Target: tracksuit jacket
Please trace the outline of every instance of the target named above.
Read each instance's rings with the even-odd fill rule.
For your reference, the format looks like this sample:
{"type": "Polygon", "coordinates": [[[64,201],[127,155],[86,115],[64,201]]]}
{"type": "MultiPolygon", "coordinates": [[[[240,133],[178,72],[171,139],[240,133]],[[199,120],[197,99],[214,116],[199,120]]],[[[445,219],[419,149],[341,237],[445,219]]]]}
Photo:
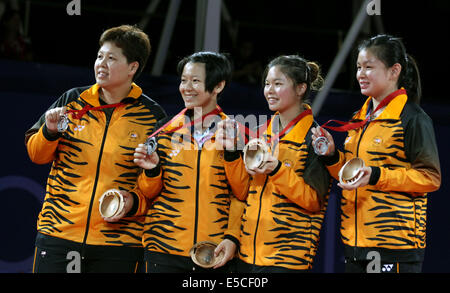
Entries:
{"type": "MultiPolygon", "coordinates": [[[[55,247],[64,246],[81,251],[83,257],[110,257],[131,259],[142,257],[142,247],[141,240],[143,229],[142,217],[126,217],[115,223],[110,223],[103,220],[99,212],[99,197],[110,188],[129,190],[134,187],[138,173],[138,168],[133,161],[134,150],[139,143],[144,143],[146,138],[153,132],[156,122],[166,116],[165,112],[158,104],[142,93],[142,89],[134,83],[128,97],[123,100],[124,105],[111,109],[89,111],[79,119],[75,119],[69,113],[69,127],[64,133],[53,136],[49,134],[45,125],[45,114],[26,133],[26,145],[30,159],[37,164],[53,163],[47,181],[45,200],[37,222],[38,237],[36,243],[37,247],[55,247]],[[126,247],[130,249],[120,249],[126,247]]],[[[75,88],[64,93],[50,108],[65,106],[69,109],[80,109],[87,105],[94,107],[102,105],[99,98],[99,86],[96,84],[89,87],[75,88]]]]}
{"type": "MultiPolygon", "coordinates": [[[[143,237],[143,244],[146,250],[146,258],[149,262],[188,268],[193,266],[189,254],[191,247],[199,241],[211,241],[218,244],[226,237],[236,242],[239,237],[240,218],[244,204],[235,198],[247,192],[247,186],[241,182],[230,183],[230,174],[224,169],[224,151],[217,148],[214,135],[207,139],[201,147],[193,137],[191,128],[187,123],[187,116],[181,115],[171,122],[157,135],[159,162],[158,166],[153,169],[144,171],[138,178],[137,187],[133,192],[138,196],[140,201],[137,214],[144,213],[145,219],[143,237]],[[237,186],[233,191],[230,185],[237,186]]],[[[218,116],[218,120],[228,118],[222,111],[218,116]]],[[[215,122],[210,125],[211,135],[215,130],[215,122]]]]}
{"type": "MultiPolygon", "coordinates": [[[[334,157],[325,158],[331,175],[338,180],[338,172],[345,162],[355,157],[360,157],[372,170],[369,184],[352,191],[343,190],[341,204],[341,234],[345,249],[345,256],[354,260],[365,260],[369,251],[379,251],[382,261],[405,262],[423,261],[424,251],[426,244],[426,221],[427,193],[438,190],[441,180],[439,160],[434,131],[431,119],[417,104],[409,103],[407,95],[395,91],[396,96],[379,115],[364,127],[349,131],[344,144],[344,152],[335,152],[334,157]]],[[[372,98],[370,96],[353,118],[355,122],[364,120],[370,111],[372,98]]]]}
{"type": "MultiPolygon", "coordinates": [[[[314,152],[311,142],[311,133],[310,128],[315,125],[312,115],[307,115],[294,125],[292,129],[280,138],[275,153],[279,161],[277,168],[271,174],[263,175],[249,176],[245,169],[242,158],[238,156],[228,156],[225,166],[236,179],[245,182],[249,180],[249,191],[245,195],[246,203],[241,225],[239,258],[246,263],[255,266],[272,266],[295,270],[306,270],[311,269],[318,246],[320,232],[326,210],[331,178],[325,166],[314,152]]],[[[267,139],[272,137],[272,124],[276,120],[277,112],[262,136],[267,139]]],[[[272,142],[273,149],[276,142],[272,142]]]]}

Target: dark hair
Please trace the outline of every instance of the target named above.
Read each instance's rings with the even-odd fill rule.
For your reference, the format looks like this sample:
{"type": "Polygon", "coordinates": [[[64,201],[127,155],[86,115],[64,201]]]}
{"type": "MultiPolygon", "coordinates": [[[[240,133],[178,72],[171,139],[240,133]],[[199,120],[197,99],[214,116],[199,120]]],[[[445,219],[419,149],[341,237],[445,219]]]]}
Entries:
{"type": "Polygon", "coordinates": [[[402,68],[397,83],[398,87],[403,87],[406,89],[408,96],[408,100],[418,104],[420,103],[421,95],[422,93],[420,75],[416,62],[413,57],[406,53],[405,47],[401,39],[399,38],[388,35],[378,35],[362,42],[358,48],[359,51],[367,49],[389,68],[398,62],[402,68]]]}
{"type": "Polygon", "coordinates": [[[188,63],[201,63],[205,64],[205,90],[211,93],[214,89],[221,81],[225,81],[225,87],[228,85],[231,79],[232,71],[232,66],[230,61],[228,57],[224,54],[213,52],[198,52],[184,58],[178,63],[177,67],[177,71],[180,76],[183,72],[184,66],[188,63]]]}
{"type": "Polygon", "coordinates": [[[263,84],[265,83],[265,79],[271,67],[278,66],[279,70],[284,74],[293,81],[295,88],[298,84],[305,83],[307,88],[302,99],[304,103],[309,103],[308,99],[310,94],[311,90],[318,90],[322,87],[323,83],[323,79],[321,75],[321,70],[319,65],[315,62],[308,61],[305,59],[297,55],[283,55],[275,58],[267,65],[263,74],[263,84]]]}
{"type": "Polygon", "coordinates": [[[100,48],[106,42],[113,42],[117,47],[121,48],[124,55],[127,59],[127,63],[131,63],[136,61],[140,64],[133,78],[133,82],[140,75],[143,70],[145,66],[151,51],[150,41],[147,34],[137,27],[129,25],[121,25],[123,26],[114,27],[107,30],[101,35],[99,42],[100,48]]]}

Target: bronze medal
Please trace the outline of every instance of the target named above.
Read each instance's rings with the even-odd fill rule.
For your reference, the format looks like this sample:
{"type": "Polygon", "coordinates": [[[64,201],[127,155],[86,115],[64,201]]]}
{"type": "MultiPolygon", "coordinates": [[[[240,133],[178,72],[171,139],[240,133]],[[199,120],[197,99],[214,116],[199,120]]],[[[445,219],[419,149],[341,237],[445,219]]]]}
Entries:
{"type": "Polygon", "coordinates": [[[245,164],[248,169],[262,168],[267,161],[270,154],[269,147],[266,142],[259,138],[255,138],[250,140],[245,146],[243,151],[244,155],[243,159],[245,164]]]}
{"type": "Polygon", "coordinates": [[[338,174],[339,176],[339,180],[341,184],[351,184],[351,185],[355,184],[358,180],[362,178],[363,174],[361,170],[365,165],[364,161],[360,158],[356,157],[346,162],[342,168],[340,170],[338,174]]]}
{"type": "Polygon", "coordinates": [[[217,244],[209,241],[202,241],[195,244],[190,250],[190,255],[193,262],[199,266],[205,268],[211,268],[213,267],[222,260],[224,256],[224,252],[222,250],[216,257],[213,251],[217,248],[217,244]]]}

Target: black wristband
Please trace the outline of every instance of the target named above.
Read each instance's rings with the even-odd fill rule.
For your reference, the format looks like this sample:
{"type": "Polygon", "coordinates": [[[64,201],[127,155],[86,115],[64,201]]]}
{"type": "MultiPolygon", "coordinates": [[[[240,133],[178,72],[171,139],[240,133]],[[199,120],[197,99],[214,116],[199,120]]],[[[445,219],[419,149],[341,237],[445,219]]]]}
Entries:
{"type": "Polygon", "coordinates": [[[339,162],[339,151],[335,150],[334,154],[330,156],[319,156],[319,160],[325,164],[326,166],[330,166],[335,164],[339,162]]]}
{"type": "Polygon", "coordinates": [[[234,237],[235,236],[230,235],[226,235],[225,234],[224,239],[232,240],[231,241],[235,243],[238,248],[240,247],[240,243],[239,240],[234,237]]]}
{"type": "Polygon", "coordinates": [[[149,170],[147,169],[144,170],[145,175],[148,177],[157,177],[159,174],[161,170],[161,166],[160,161],[157,166],[154,168],[149,170]]]}
{"type": "Polygon", "coordinates": [[[369,179],[369,185],[375,185],[377,184],[381,174],[381,171],[379,167],[371,167],[373,166],[369,167],[372,169],[371,175],[369,179]]]}
{"type": "Polygon", "coordinates": [[[137,195],[133,192],[130,192],[130,193],[133,197],[133,205],[129,212],[125,215],[125,217],[129,217],[135,215],[136,211],[137,212],[139,205],[139,199],[137,195]]]}
{"type": "Polygon", "coordinates": [[[224,153],[224,157],[225,161],[230,162],[231,162],[239,158],[241,152],[239,151],[231,151],[225,150],[224,153]]]}
{"type": "Polygon", "coordinates": [[[44,124],[43,129],[43,134],[45,138],[49,141],[54,141],[61,137],[61,133],[57,132],[58,133],[50,133],[46,125],[47,124],[44,124]]]}
{"type": "Polygon", "coordinates": [[[281,163],[278,159],[278,163],[275,169],[270,173],[267,175],[271,176],[275,175],[281,167],[281,163]]]}

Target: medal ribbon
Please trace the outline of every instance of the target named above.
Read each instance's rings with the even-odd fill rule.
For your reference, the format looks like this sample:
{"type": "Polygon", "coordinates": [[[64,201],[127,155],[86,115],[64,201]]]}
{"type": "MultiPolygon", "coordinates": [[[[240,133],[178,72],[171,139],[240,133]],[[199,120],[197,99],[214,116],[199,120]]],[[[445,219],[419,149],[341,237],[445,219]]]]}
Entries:
{"type": "Polygon", "coordinates": [[[93,107],[88,104],[83,107],[82,109],[78,110],[67,110],[66,113],[72,113],[72,117],[75,119],[81,119],[83,115],[90,111],[96,110],[100,110],[106,108],[112,108],[124,105],[124,103],[114,103],[116,104],[101,105],[103,106],[93,107]]]}
{"type": "Polygon", "coordinates": [[[321,126],[323,127],[332,130],[340,132],[343,132],[355,129],[362,127],[368,123],[370,121],[372,121],[374,114],[382,108],[386,106],[396,97],[403,94],[406,94],[406,90],[403,88],[400,89],[395,91],[382,100],[377,107],[371,114],[367,116],[365,120],[360,121],[356,122],[347,122],[335,120],[330,120],[321,126]],[[328,124],[333,122],[342,125],[337,127],[333,126],[328,126],[328,124]]]}
{"type": "MultiPolygon", "coordinates": [[[[220,106],[216,104],[216,108],[212,111],[206,114],[201,117],[194,120],[187,124],[183,124],[169,131],[165,131],[165,133],[171,133],[175,132],[180,129],[185,128],[187,128],[199,122],[203,122],[206,118],[212,115],[216,115],[222,112],[223,112],[220,106]]],[[[188,109],[186,108],[185,108],[181,111],[169,121],[157,130],[151,134],[148,138],[151,138],[155,136],[179,117],[185,114],[188,109]]]]}
{"type": "MultiPolygon", "coordinates": [[[[175,132],[180,129],[189,127],[201,121],[203,123],[204,119],[205,119],[209,116],[213,115],[217,115],[223,111],[219,105],[216,105],[216,109],[210,112],[205,115],[190,122],[191,123],[181,125],[169,131],[165,131],[165,133],[171,133],[175,132]]],[[[309,109],[304,111],[293,119],[282,131],[268,140],[269,145],[273,139],[277,139],[282,136],[294,125],[306,116],[308,115],[312,115],[311,109],[309,109]]],[[[181,111],[169,121],[157,130],[152,133],[148,138],[151,138],[155,136],[169,125],[179,117],[185,114],[188,108],[185,108],[181,111]]],[[[245,134],[244,137],[245,145],[248,141],[247,136],[252,137],[257,137],[257,131],[253,131],[248,128],[244,125],[236,121],[239,128],[243,129],[245,134]]],[[[261,130],[267,128],[271,121],[272,120],[268,120],[265,125],[262,126],[258,129],[261,133],[261,130]]]]}
{"type": "Polygon", "coordinates": [[[253,131],[244,125],[239,122],[235,120],[238,129],[239,128],[241,130],[241,134],[243,134],[244,145],[245,144],[247,144],[250,139],[259,137],[258,136],[258,131],[264,131],[268,126],[271,120],[267,120],[265,124],[261,126],[255,131],[253,131]]]}
{"type": "Polygon", "coordinates": [[[310,109],[304,111],[294,118],[282,131],[274,136],[271,136],[267,141],[268,144],[270,144],[272,140],[277,140],[285,135],[286,132],[294,125],[305,117],[309,115],[312,115],[312,110],[310,109]]]}
{"type": "MultiPolygon", "coordinates": [[[[260,133],[264,132],[269,125],[272,120],[267,120],[265,124],[261,126],[255,131],[250,130],[249,128],[242,124],[237,121],[236,122],[238,127],[244,135],[243,140],[244,138],[244,144],[247,144],[250,139],[253,138],[257,138],[258,136],[258,132],[260,133]]],[[[270,139],[266,142],[270,144],[270,143],[273,139],[277,139],[281,137],[294,125],[306,116],[308,115],[312,115],[312,111],[313,110],[309,109],[304,111],[297,116],[278,134],[270,138],[270,139]]]]}

